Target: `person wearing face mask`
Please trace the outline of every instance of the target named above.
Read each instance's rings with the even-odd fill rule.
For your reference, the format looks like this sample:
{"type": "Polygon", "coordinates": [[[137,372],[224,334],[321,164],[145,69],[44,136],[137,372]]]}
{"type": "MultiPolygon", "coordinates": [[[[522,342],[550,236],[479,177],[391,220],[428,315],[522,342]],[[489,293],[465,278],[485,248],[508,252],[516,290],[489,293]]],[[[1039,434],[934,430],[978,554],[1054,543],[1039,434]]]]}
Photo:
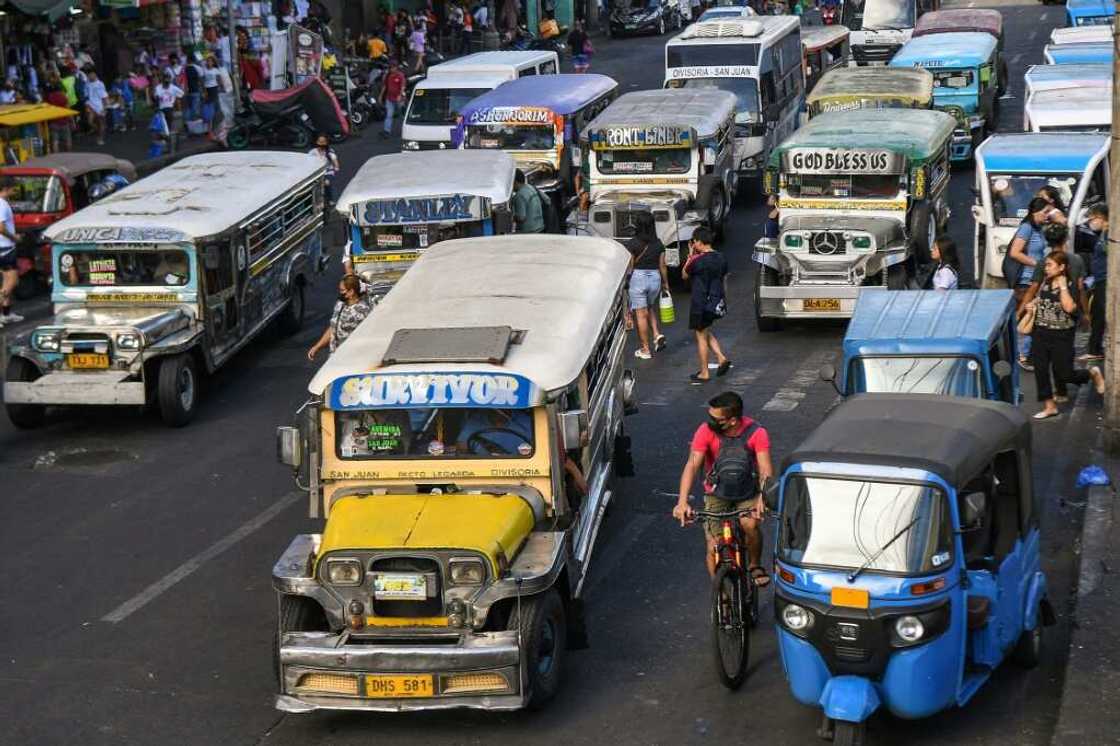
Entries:
{"type": "MultiPolygon", "coordinates": [[[[1035,266],[1041,264],[1046,252],[1046,240],[1041,230],[1054,208],[1046,199],[1035,196],[1028,205],[1027,214],[1016,231],[1008,249],[1003,265],[1004,276],[1009,286],[1014,291],[1017,302],[1021,301],[1030,285],[1035,266]]],[[[1021,335],[1019,339],[1019,364],[1025,370],[1032,371],[1033,367],[1030,361],[1031,339],[1030,335],[1021,335]]]]}
{"type": "Polygon", "coordinates": [[[1094,361],[1104,360],[1103,342],[1104,338],[1107,295],[1106,283],[1107,277],[1109,217],[1109,206],[1104,203],[1096,203],[1088,208],[1088,227],[1097,235],[1090,260],[1090,272],[1092,293],[1089,312],[1091,326],[1087,354],[1084,359],[1094,361]]]}
{"type": "Polygon", "coordinates": [[[340,167],[340,162],[337,154],[330,146],[329,136],[324,133],[319,133],[316,139],[315,147],[309,151],[310,155],[316,156],[324,162],[325,168],[325,181],[324,186],[325,198],[329,206],[334,204],[334,195],[333,184],[340,167]]]}
{"type": "Polygon", "coordinates": [[[328,346],[332,354],[373,310],[373,301],[363,291],[361,280],[357,275],[345,275],[339,282],[339,299],[333,310],[329,325],[320,338],[307,352],[308,359],[313,361],[320,350],[328,346]]]}
{"type": "MultiPolygon", "coordinates": [[[[760,522],[765,511],[761,487],[774,474],[768,431],[743,413],[743,402],[738,394],[728,391],[713,397],[708,403],[708,420],[697,428],[692,438],[689,456],[681,473],[678,501],[671,514],[685,526],[695,518],[695,512],[689,503],[691,491],[697,476],[703,468],[704,510],[715,512],[727,512],[754,508],[755,517],[740,516],[740,521],[748,544],[749,572],[757,587],[765,587],[771,581],[761,559],[762,545],[760,522]],[[722,478],[729,473],[743,478],[738,480],[722,478]],[[741,469],[743,459],[750,462],[751,469],[741,469]]],[[[718,521],[708,520],[705,525],[706,545],[706,562],[709,574],[714,576],[716,565],[716,535],[720,529],[718,521]]]]}

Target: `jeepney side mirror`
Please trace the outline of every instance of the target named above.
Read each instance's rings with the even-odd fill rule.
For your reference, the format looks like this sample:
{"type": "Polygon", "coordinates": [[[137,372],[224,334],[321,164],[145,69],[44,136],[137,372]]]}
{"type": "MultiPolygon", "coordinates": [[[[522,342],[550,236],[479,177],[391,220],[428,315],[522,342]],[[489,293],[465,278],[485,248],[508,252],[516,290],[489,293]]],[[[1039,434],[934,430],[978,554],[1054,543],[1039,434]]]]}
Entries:
{"type": "Polygon", "coordinates": [[[969,532],[983,529],[987,503],[987,496],[982,490],[966,494],[962,502],[961,532],[969,532]]]}
{"type": "Polygon", "coordinates": [[[1009,377],[1012,372],[1012,366],[1007,360],[999,360],[994,363],[992,367],[992,371],[997,380],[1003,380],[1009,377]]]}
{"type": "Polygon", "coordinates": [[[294,471],[299,469],[302,463],[302,435],[298,427],[291,426],[278,426],[277,431],[277,457],[280,463],[292,467],[294,471]]]}
{"type": "Polygon", "coordinates": [[[988,226],[988,222],[986,214],[981,205],[975,204],[971,207],[972,215],[975,221],[981,225],[988,226]]]}
{"type": "Polygon", "coordinates": [[[573,450],[582,448],[584,444],[584,437],[588,430],[588,420],[586,410],[571,410],[559,414],[560,433],[564,450],[573,450]]]}
{"type": "Polygon", "coordinates": [[[838,384],[836,380],[837,376],[837,371],[835,366],[829,362],[821,366],[819,370],[819,375],[821,380],[830,383],[834,389],[838,394],[843,395],[839,388],[838,384]]]}

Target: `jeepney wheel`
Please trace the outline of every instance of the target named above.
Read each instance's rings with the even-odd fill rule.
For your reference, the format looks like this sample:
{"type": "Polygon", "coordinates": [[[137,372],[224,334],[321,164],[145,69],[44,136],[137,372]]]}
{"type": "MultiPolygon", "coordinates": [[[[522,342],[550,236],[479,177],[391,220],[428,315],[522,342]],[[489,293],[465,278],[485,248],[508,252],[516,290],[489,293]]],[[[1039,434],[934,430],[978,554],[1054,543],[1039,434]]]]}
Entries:
{"type": "Polygon", "coordinates": [[[781,327],[781,319],[776,317],[764,317],[761,312],[761,295],[760,290],[762,286],[777,286],[779,282],[778,273],[770,267],[763,265],[757,265],[756,268],[753,299],[757,327],[760,332],[767,333],[779,331],[781,327]]]}
{"type": "Polygon", "coordinates": [[[293,284],[289,302],[279,316],[279,327],[282,334],[288,336],[296,333],[302,328],[304,313],[304,285],[298,281],[293,284]]]}
{"type": "Polygon", "coordinates": [[[708,219],[716,241],[721,242],[724,237],[724,231],[727,214],[727,201],[725,193],[721,185],[712,189],[709,207],[708,219]]]}
{"type": "Polygon", "coordinates": [[[278,622],[273,634],[273,656],[274,672],[280,691],[285,691],[280,660],[280,635],[285,632],[329,631],[329,627],[321,607],[311,599],[299,596],[279,595],[278,622]]]}
{"type": "Polygon", "coordinates": [[[197,409],[198,393],[198,375],[194,359],[188,352],[165,358],[159,366],[157,393],[161,418],[168,427],[181,427],[189,423],[197,409]]]}
{"type": "Polygon", "coordinates": [[[835,720],[834,723],[834,736],[833,740],[834,746],[861,746],[865,743],[866,727],[865,723],[855,723],[848,721],[835,720]]]}
{"type": "Polygon", "coordinates": [[[931,251],[938,232],[937,217],[928,201],[921,201],[914,206],[910,224],[910,232],[914,247],[914,259],[918,265],[929,264],[932,260],[931,251]]]}
{"type": "Polygon", "coordinates": [[[515,602],[508,625],[510,630],[519,630],[522,643],[521,658],[522,677],[527,689],[526,705],[530,708],[538,708],[555,696],[561,685],[564,652],[566,648],[566,623],[564,605],[557,590],[552,588],[542,594],[522,599],[519,610],[515,602]]]}
{"type": "MultiPolygon", "coordinates": [[[[44,423],[46,405],[28,404],[5,404],[9,420],[14,426],[21,429],[31,429],[39,427],[44,423]]],[[[38,379],[41,374],[37,367],[30,361],[24,358],[14,357],[9,362],[6,369],[6,380],[14,382],[32,382],[38,379]]]]}
{"type": "Polygon", "coordinates": [[[1015,663],[1023,668],[1032,669],[1038,666],[1041,662],[1043,646],[1043,625],[1040,617],[1033,630],[1023,630],[1012,652],[1012,658],[1015,663]]]}

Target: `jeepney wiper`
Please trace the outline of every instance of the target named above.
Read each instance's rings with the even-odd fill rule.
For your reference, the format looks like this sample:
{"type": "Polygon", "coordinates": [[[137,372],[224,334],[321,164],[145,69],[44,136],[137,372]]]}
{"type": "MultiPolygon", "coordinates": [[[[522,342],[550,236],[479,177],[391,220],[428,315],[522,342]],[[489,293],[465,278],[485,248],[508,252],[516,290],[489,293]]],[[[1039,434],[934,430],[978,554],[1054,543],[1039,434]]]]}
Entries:
{"type": "Polygon", "coordinates": [[[862,572],[869,568],[893,543],[906,533],[917,523],[921,516],[919,515],[899,531],[857,569],[846,576],[849,583],[854,582],[862,572]]]}

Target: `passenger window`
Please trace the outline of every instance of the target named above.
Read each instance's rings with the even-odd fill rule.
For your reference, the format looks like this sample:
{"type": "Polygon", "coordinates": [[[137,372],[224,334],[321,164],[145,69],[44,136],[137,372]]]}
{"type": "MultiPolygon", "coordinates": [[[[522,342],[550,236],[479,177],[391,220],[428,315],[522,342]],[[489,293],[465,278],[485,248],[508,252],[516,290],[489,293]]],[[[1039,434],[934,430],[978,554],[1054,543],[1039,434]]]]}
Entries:
{"type": "Polygon", "coordinates": [[[205,275],[206,289],[207,295],[215,295],[232,287],[234,283],[233,252],[229,241],[221,243],[207,245],[203,251],[203,260],[205,275]]]}
{"type": "Polygon", "coordinates": [[[550,60],[550,61],[541,64],[539,68],[539,73],[543,75],[548,74],[557,74],[557,67],[555,62],[550,60]]]}
{"type": "MultiPolygon", "coordinates": [[[[1002,334],[996,344],[992,345],[988,353],[990,368],[994,368],[995,364],[1001,360],[1011,362],[1008,352],[1006,334],[1002,334]]],[[[1012,384],[1012,376],[1008,375],[1000,379],[996,378],[997,392],[1000,400],[1008,403],[1015,404],[1012,400],[1013,393],[1012,384]]]]}
{"type": "Polygon", "coordinates": [[[521,77],[533,76],[537,74],[537,71],[535,67],[528,67],[520,70],[518,75],[521,77]]]}

